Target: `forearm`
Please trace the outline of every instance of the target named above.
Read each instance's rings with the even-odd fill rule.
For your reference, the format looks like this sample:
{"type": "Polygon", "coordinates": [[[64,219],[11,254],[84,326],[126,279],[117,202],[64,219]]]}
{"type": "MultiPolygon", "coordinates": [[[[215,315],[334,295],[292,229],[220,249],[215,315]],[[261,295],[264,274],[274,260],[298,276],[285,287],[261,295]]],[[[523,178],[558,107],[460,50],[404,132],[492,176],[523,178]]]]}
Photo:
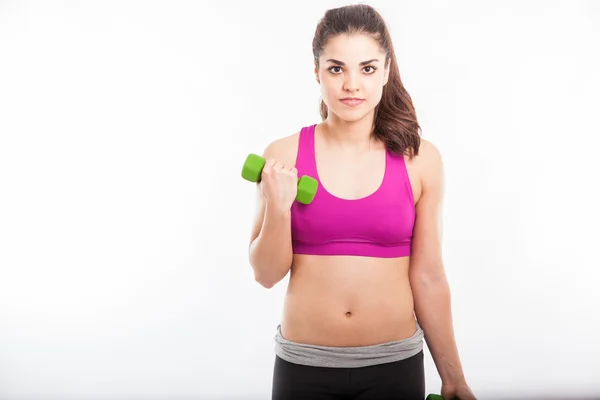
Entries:
{"type": "Polygon", "coordinates": [[[263,225],[260,234],[252,243],[249,250],[249,259],[257,282],[266,287],[271,287],[283,279],[288,272],[291,266],[293,255],[291,237],[291,218],[290,211],[281,211],[266,207],[263,225]]]}
{"type": "Polygon", "coordinates": [[[427,345],[432,355],[435,364],[442,381],[450,384],[464,382],[465,378],[459,356],[454,334],[451,307],[451,293],[445,276],[437,279],[412,278],[411,282],[415,304],[415,313],[418,321],[424,332],[427,345]]]}

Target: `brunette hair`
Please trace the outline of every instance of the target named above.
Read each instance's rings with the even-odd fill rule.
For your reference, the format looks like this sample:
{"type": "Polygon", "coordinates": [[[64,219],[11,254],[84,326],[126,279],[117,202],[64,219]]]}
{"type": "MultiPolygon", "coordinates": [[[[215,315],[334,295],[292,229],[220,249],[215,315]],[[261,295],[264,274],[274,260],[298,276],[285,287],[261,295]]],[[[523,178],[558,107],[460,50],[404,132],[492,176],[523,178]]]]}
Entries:
{"type": "MultiPolygon", "coordinates": [[[[386,55],[385,64],[389,63],[389,72],[388,81],[383,89],[381,101],[376,107],[372,135],[383,141],[389,150],[398,154],[408,154],[411,158],[418,153],[420,142],[419,133],[420,129],[412,101],[401,80],[391,37],[385,22],[380,14],[373,7],[363,4],[356,4],[327,10],[317,25],[312,45],[312,50],[316,65],[329,39],[340,34],[349,34],[360,33],[369,35],[377,41],[386,55]]],[[[320,114],[323,120],[327,119],[328,109],[325,103],[321,99],[320,114]]]]}

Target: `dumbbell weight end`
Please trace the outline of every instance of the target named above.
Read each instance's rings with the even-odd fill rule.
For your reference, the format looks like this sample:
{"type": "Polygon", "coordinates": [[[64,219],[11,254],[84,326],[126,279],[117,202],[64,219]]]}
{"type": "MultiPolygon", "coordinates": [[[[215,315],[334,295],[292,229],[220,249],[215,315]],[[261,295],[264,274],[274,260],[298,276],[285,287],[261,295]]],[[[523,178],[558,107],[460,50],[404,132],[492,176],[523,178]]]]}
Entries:
{"type": "Polygon", "coordinates": [[[305,175],[298,179],[298,184],[296,200],[300,203],[305,204],[310,204],[313,200],[315,196],[318,189],[318,182],[313,178],[309,176],[305,175]]]}

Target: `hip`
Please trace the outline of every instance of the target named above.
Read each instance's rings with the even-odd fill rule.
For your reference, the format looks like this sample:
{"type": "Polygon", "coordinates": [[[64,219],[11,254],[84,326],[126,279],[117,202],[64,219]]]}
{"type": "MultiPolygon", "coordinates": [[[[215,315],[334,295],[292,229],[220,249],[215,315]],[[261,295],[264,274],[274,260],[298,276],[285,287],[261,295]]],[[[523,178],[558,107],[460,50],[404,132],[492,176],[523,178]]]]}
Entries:
{"type": "Polygon", "coordinates": [[[294,341],[285,337],[279,324],[275,337],[275,354],[283,360],[298,365],[326,368],[357,368],[397,362],[411,358],[423,351],[423,345],[424,333],[418,322],[415,320],[413,334],[405,338],[370,345],[348,346],[330,346],[306,343],[294,341]]]}

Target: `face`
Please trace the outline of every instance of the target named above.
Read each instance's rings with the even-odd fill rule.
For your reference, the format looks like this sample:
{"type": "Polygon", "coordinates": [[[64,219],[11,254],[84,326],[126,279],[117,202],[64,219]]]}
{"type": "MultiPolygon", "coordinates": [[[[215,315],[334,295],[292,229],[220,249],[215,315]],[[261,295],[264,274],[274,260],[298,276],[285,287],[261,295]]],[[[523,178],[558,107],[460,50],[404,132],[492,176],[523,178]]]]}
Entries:
{"type": "Polygon", "coordinates": [[[320,85],[322,98],[328,109],[329,113],[347,121],[356,121],[373,112],[376,105],[380,102],[384,86],[388,79],[389,69],[385,63],[385,54],[375,40],[371,36],[360,34],[353,35],[339,35],[330,39],[319,59],[319,64],[315,66],[315,73],[317,81],[320,85]]]}

